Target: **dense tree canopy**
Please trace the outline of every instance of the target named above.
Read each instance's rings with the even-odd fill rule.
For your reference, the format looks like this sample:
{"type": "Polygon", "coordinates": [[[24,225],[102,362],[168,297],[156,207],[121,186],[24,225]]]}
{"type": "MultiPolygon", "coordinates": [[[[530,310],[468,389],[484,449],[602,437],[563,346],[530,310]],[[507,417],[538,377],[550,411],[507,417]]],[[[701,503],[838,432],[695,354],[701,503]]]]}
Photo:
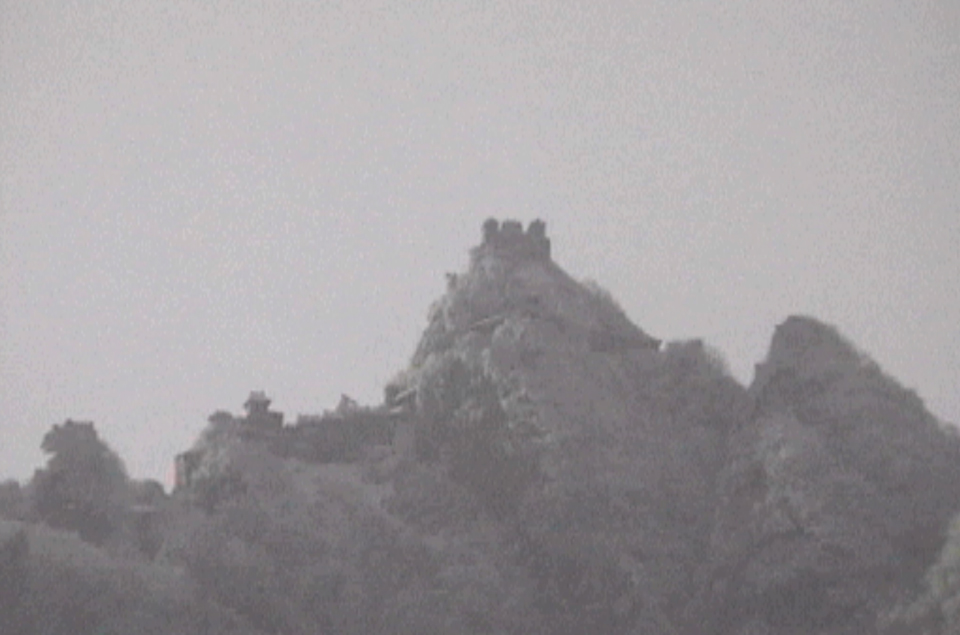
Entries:
{"type": "Polygon", "coordinates": [[[50,456],[45,468],[37,471],[34,477],[34,510],[40,520],[53,527],[77,531],[83,540],[96,544],[102,544],[122,526],[131,495],[126,469],[120,458],[99,437],[92,423],[68,420],[63,424],[54,426],[44,437],[41,447],[50,456]]]}

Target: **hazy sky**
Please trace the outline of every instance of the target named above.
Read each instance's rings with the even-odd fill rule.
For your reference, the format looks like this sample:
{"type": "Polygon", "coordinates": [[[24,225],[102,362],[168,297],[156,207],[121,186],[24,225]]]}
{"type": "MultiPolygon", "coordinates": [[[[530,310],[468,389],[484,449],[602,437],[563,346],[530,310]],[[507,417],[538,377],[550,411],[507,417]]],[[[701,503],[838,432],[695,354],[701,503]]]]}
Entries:
{"type": "Polygon", "coordinates": [[[956,0],[641,2],[483,0],[290,2],[0,0],[0,400],[0,476],[26,477],[44,461],[38,446],[45,430],[68,417],[92,420],[135,475],[168,479],[174,454],[187,448],[215,409],[239,411],[250,389],[265,389],[289,418],[334,407],[342,391],[364,402],[380,401],[382,385],[407,362],[448,271],[461,270],[487,216],[545,219],[558,263],[576,278],[593,278],[613,292],[635,323],[663,340],[701,336],[724,351],[738,377],[749,382],[776,324],[797,311],[831,322],[947,420],[960,421],[960,7],[956,0]]]}

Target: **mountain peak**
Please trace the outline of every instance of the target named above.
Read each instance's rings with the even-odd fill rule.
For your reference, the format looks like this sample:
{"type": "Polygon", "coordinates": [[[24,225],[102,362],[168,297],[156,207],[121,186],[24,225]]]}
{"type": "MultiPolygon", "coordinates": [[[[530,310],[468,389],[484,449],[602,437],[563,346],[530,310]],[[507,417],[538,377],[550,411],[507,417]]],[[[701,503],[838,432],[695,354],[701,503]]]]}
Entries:
{"type": "Polygon", "coordinates": [[[787,372],[806,378],[816,376],[855,373],[867,368],[874,368],[875,364],[840,333],[835,327],[808,316],[792,315],[776,327],[766,359],[757,365],[753,385],[755,391],[761,389],[776,375],[787,372]]]}
{"type": "Polygon", "coordinates": [[[548,325],[561,328],[563,338],[580,340],[591,349],[628,350],[638,348],[658,349],[661,341],[647,335],[633,324],[609,294],[596,286],[576,281],[551,259],[545,223],[538,219],[531,222],[525,232],[520,221],[508,220],[501,222],[491,218],[483,224],[483,241],[471,249],[469,268],[461,274],[447,274],[448,290],[431,308],[428,325],[412,364],[417,367],[431,353],[438,353],[460,344],[472,346],[486,340],[503,326],[503,333],[517,329],[542,331],[548,325]]]}

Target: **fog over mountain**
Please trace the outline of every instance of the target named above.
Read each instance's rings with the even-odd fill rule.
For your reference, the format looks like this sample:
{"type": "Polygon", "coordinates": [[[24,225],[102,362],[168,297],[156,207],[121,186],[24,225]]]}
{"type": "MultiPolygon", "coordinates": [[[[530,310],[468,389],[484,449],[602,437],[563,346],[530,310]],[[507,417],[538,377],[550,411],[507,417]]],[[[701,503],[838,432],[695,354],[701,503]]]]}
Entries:
{"type": "Polygon", "coordinates": [[[387,380],[407,365],[427,318],[425,309],[444,290],[442,272],[458,271],[487,216],[547,220],[556,261],[575,279],[594,279],[610,290],[632,322],[662,341],[699,337],[722,352],[738,381],[747,385],[777,325],[793,314],[814,315],[854,340],[941,418],[960,422],[960,111],[960,9],[955,1],[846,3],[730,2],[708,7],[677,2],[353,2],[349,3],[102,0],[87,3],[0,0],[0,397],[7,406],[0,449],[0,473],[26,479],[44,459],[37,442],[51,425],[72,418],[92,421],[134,474],[172,483],[172,457],[193,442],[197,424],[218,408],[238,409],[249,391],[264,388],[289,418],[334,407],[345,392],[362,403],[376,403],[387,380]]]}

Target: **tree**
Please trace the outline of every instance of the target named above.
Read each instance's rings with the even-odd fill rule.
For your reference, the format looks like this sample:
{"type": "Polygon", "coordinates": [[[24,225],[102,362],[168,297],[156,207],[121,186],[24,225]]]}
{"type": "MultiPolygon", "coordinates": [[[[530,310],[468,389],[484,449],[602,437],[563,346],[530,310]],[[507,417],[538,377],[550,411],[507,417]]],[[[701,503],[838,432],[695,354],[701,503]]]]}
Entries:
{"type": "Polygon", "coordinates": [[[125,467],[119,457],[99,437],[91,422],[76,422],[68,419],[63,425],[56,425],[44,436],[41,447],[50,456],[45,469],[37,470],[34,479],[33,508],[39,519],[52,527],[77,531],[83,540],[100,546],[122,527],[129,507],[131,490],[125,467]]]}
{"type": "Polygon", "coordinates": [[[24,520],[26,516],[26,503],[24,493],[19,483],[15,480],[8,480],[0,483],[0,519],[13,520],[24,520]]]}
{"type": "Polygon", "coordinates": [[[513,512],[524,490],[534,478],[537,468],[534,458],[523,453],[524,430],[510,421],[502,405],[497,382],[482,365],[469,362],[455,355],[443,356],[425,375],[417,397],[422,421],[416,432],[416,448],[420,461],[440,461],[453,481],[468,488],[486,503],[489,511],[499,516],[508,515],[513,512]]]}

